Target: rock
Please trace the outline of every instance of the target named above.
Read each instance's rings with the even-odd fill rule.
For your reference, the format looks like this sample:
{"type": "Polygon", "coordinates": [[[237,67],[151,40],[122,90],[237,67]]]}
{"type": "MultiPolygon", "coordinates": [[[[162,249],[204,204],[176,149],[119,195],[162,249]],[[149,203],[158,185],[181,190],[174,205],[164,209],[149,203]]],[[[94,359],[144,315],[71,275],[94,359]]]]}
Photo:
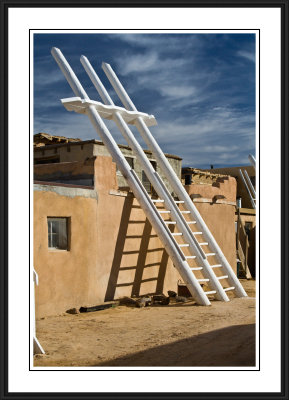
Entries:
{"type": "Polygon", "coordinates": [[[169,290],[168,292],[168,296],[171,297],[176,297],[177,295],[177,293],[173,291],[169,290]]]}
{"type": "Polygon", "coordinates": [[[66,313],[73,314],[79,314],[79,310],[75,309],[77,308],[74,308],[67,310],[66,313]]]}
{"type": "Polygon", "coordinates": [[[182,296],[176,296],[175,298],[176,302],[188,302],[188,299],[186,297],[182,296]]]}
{"type": "Polygon", "coordinates": [[[164,297],[164,298],[160,304],[165,305],[169,305],[170,301],[170,297],[164,297]]]}
{"type": "Polygon", "coordinates": [[[152,302],[152,298],[149,296],[146,296],[142,297],[136,301],[136,306],[140,308],[148,306],[150,306],[152,302]]]}
{"type": "Polygon", "coordinates": [[[163,295],[154,295],[153,298],[153,304],[168,305],[170,302],[170,297],[166,297],[166,296],[162,294],[163,295]]]}

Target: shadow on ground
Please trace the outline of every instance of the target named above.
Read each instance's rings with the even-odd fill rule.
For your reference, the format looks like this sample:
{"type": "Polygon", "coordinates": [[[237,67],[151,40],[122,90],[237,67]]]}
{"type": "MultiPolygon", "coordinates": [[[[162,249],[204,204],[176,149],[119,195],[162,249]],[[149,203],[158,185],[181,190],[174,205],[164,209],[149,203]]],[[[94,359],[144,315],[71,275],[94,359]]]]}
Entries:
{"type": "MultiPolygon", "coordinates": [[[[236,325],[202,334],[181,340],[173,342],[169,344],[158,346],[153,346],[153,335],[151,339],[153,347],[147,350],[131,354],[101,363],[98,362],[90,364],[96,366],[194,366],[226,367],[241,366],[255,366],[255,324],[247,325],[236,325]]],[[[171,334],[172,340],[175,334],[171,334]]],[[[166,335],[170,336],[169,330],[166,335]]]]}

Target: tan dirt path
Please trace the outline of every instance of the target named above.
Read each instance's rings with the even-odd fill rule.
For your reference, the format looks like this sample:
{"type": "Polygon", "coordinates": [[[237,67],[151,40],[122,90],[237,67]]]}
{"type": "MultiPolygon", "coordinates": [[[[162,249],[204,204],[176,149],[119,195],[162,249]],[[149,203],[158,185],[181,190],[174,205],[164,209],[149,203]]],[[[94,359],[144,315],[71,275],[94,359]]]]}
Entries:
{"type": "Polygon", "coordinates": [[[215,301],[208,307],[197,306],[192,302],[181,304],[171,304],[167,306],[155,306],[143,308],[120,306],[106,310],[72,315],[68,314],[44,318],[37,321],[37,337],[47,354],[34,356],[34,366],[42,366],[181,366],[255,366],[255,282],[243,280],[242,283],[249,297],[240,299],[236,297],[227,303],[215,301]]]}

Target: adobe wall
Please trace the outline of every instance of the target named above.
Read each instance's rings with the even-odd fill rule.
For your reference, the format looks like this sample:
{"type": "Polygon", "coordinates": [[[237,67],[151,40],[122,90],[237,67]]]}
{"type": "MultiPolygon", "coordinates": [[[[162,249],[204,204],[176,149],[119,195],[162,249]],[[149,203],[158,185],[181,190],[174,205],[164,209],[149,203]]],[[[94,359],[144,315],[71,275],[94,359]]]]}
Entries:
{"type": "Polygon", "coordinates": [[[236,197],[241,197],[242,199],[242,207],[245,208],[252,208],[251,200],[241,176],[239,170],[241,169],[242,171],[246,170],[250,178],[251,177],[255,177],[256,174],[254,166],[249,165],[248,166],[238,167],[214,168],[216,169],[207,170],[210,172],[230,175],[231,176],[237,178],[238,182],[237,183],[237,190],[236,197]]]}
{"type": "MultiPolygon", "coordinates": [[[[212,185],[198,184],[186,185],[185,188],[192,199],[194,203],[216,240],[236,274],[236,243],[235,230],[236,180],[230,176],[228,179],[221,179],[212,185]],[[224,198],[219,198],[220,196],[224,196],[224,198]]],[[[210,265],[217,264],[217,262],[213,257],[209,259],[210,265]]],[[[207,250],[205,246],[203,250],[207,250]]]]}
{"type": "MultiPolygon", "coordinates": [[[[34,160],[41,160],[41,158],[45,158],[50,159],[54,157],[58,157],[61,164],[71,162],[84,162],[85,160],[100,156],[110,156],[106,146],[100,141],[87,141],[85,142],[77,142],[44,146],[34,148],[34,160]]],[[[134,160],[134,169],[140,179],[142,179],[142,169],[141,165],[134,155],[131,148],[125,145],[118,145],[121,151],[125,157],[132,157],[134,160]]],[[[181,178],[181,163],[182,159],[178,156],[166,154],[167,159],[179,178],[181,178]]],[[[124,187],[128,185],[125,179],[119,171],[117,171],[117,179],[119,187],[124,187]]],[[[173,190],[170,186],[167,179],[157,165],[157,171],[171,192],[173,192],[173,190]]],[[[155,161],[154,157],[149,150],[144,150],[149,160],[155,161]]],[[[57,162],[55,166],[59,165],[57,162]]]]}
{"type": "Polygon", "coordinates": [[[39,276],[39,285],[36,289],[36,318],[62,313],[71,308],[91,305],[125,296],[141,295],[148,293],[164,293],[168,290],[177,290],[179,275],[171,262],[135,199],[129,194],[117,191],[116,168],[110,157],[97,157],[95,161],[95,190],[69,188],[50,185],[35,185],[34,196],[34,267],[39,276]],[[69,251],[48,249],[47,216],[71,217],[71,246],[69,251]]]}
{"type": "Polygon", "coordinates": [[[47,164],[40,164],[34,165],[34,180],[38,181],[55,182],[71,184],[89,186],[94,187],[94,166],[95,158],[93,157],[83,161],[64,162],[47,164]]]}
{"type": "MultiPolygon", "coordinates": [[[[39,285],[36,289],[36,318],[63,313],[68,309],[95,305],[101,302],[117,299],[124,296],[137,296],[149,293],[165,293],[169,290],[177,291],[177,283],[180,277],[136,200],[130,193],[120,192],[117,184],[115,164],[110,157],[98,156],[94,162],[95,188],[90,189],[38,183],[34,188],[34,267],[39,276],[39,285]],[[48,250],[48,238],[47,217],[70,217],[70,250],[48,250]]],[[[186,188],[190,194],[200,194],[204,197],[193,200],[235,270],[235,229],[234,224],[235,208],[227,199],[212,200],[216,194],[225,193],[228,198],[233,197],[231,182],[218,187],[201,185],[191,185],[186,188]]]]}

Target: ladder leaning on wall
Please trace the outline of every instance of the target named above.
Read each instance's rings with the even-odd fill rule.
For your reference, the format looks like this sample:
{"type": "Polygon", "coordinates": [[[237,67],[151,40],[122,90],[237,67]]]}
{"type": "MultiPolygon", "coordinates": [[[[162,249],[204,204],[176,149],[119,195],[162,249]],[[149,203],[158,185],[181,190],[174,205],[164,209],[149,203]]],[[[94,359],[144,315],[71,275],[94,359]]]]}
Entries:
{"type": "Polygon", "coordinates": [[[213,295],[218,300],[229,301],[226,291],[232,290],[237,297],[246,297],[247,295],[231,267],[176,174],[153,137],[148,127],[157,124],[154,116],[138,112],[110,65],[102,63],[103,69],[124,107],[115,106],[111,98],[86,57],[81,56],[80,60],[104,103],[90,100],[84,89],[60,50],[55,47],[50,51],[71,87],[76,97],[60,100],[67,110],[87,115],[131,189],[178,271],[197,303],[201,305],[211,305],[208,295],[213,295]],[[135,172],[129,165],[102,119],[103,118],[113,120],[132,149],[158,196],[159,200],[151,199],[135,172]],[[159,175],[154,169],[128,125],[129,124],[135,125],[149,148],[152,152],[161,170],[178,197],[176,201],[166,187],[159,175]],[[209,258],[218,260],[214,266],[209,263],[209,258]],[[196,270],[203,275],[199,280],[195,274],[196,270]],[[168,226],[173,226],[177,228],[177,232],[172,232],[168,226]],[[229,286],[224,288],[221,282],[227,281],[229,286]],[[206,242],[199,242],[197,238],[202,236],[206,242]],[[209,287],[208,292],[202,289],[203,284],[209,287]],[[181,237],[184,243],[178,244],[178,237],[181,237]],[[205,246],[211,250],[207,253],[203,250],[205,246]],[[215,272],[218,268],[222,274],[218,276],[215,272]],[[192,259],[197,266],[189,265],[192,259]],[[157,207],[161,204],[163,207],[162,211],[157,207]],[[187,256],[182,247],[188,251],[187,256]],[[189,220],[184,219],[186,214],[189,220]],[[163,215],[168,217],[164,220],[163,215]]]}

